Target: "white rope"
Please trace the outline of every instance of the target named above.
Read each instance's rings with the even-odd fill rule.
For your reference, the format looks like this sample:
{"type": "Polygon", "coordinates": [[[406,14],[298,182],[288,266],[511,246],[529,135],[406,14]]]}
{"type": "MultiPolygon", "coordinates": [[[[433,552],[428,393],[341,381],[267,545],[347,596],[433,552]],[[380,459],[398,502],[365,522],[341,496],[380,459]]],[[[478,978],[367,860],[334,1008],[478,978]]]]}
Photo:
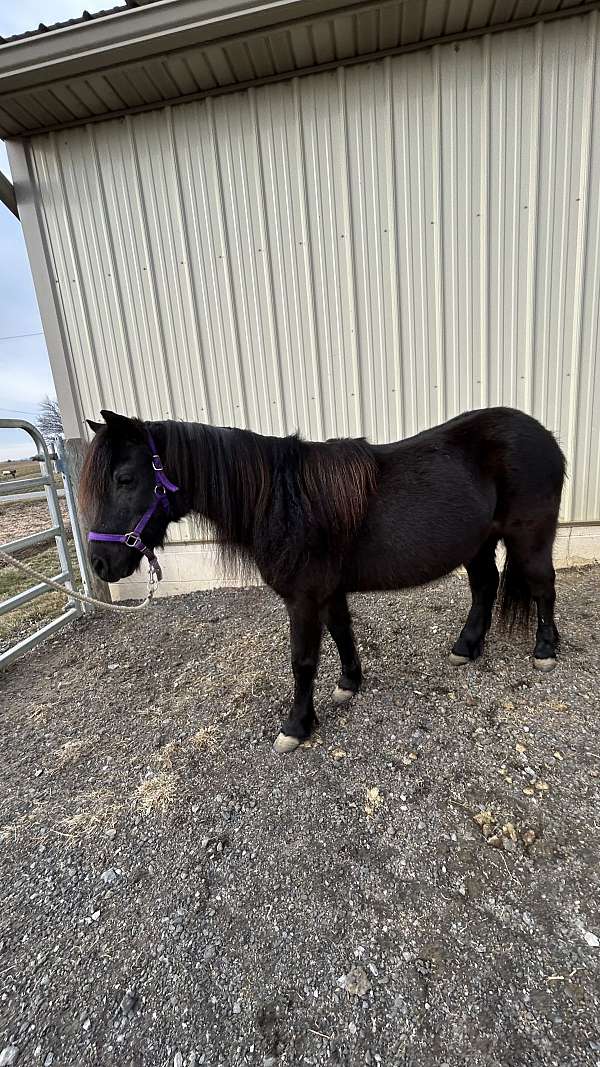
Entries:
{"type": "Polygon", "coordinates": [[[137,612],[150,606],[158,583],[153,570],[149,567],[147,595],[143,602],[132,606],[116,604],[105,602],[68,588],[46,577],[33,568],[0,549],[0,560],[30,575],[48,587],[56,590],[70,599],[76,599],[83,603],[91,604],[106,610],[117,612],[137,612]]]}

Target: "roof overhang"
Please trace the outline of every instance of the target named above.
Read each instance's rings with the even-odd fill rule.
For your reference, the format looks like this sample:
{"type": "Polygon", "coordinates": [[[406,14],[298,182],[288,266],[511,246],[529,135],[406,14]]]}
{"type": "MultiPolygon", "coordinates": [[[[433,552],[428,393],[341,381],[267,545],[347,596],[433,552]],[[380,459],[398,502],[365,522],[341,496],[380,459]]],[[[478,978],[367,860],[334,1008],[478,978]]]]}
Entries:
{"type": "Polygon", "coordinates": [[[126,7],[0,44],[0,137],[9,138],[83,123],[260,82],[433,44],[437,41],[530,24],[543,19],[582,14],[600,6],[600,1],[558,0],[489,0],[469,5],[460,0],[155,0],[149,3],[138,0],[139,6],[126,7]]]}

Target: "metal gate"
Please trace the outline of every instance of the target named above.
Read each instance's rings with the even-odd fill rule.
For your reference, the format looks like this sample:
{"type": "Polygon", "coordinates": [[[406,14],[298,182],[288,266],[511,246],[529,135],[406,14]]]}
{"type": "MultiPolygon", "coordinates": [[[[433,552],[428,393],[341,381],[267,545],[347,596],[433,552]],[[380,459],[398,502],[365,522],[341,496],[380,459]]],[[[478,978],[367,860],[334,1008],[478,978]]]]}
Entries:
{"type": "MultiPolygon", "coordinates": [[[[39,430],[28,421],[1,419],[0,429],[23,429],[33,440],[41,474],[28,477],[0,480],[0,505],[46,499],[51,525],[45,529],[2,544],[0,548],[13,555],[33,546],[43,544],[54,537],[58,553],[60,570],[52,579],[68,589],[76,587],[76,577],[70,559],[67,534],[59,503],[59,497],[66,499],[75,550],[84,591],[87,595],[89,588],[85,549],[77,517],[74,494],[65,458],[63,441],[57,440],[55,449],[50,450],[39,430]],[[55,478],[57,472],[62,476],[63,490],[57,489],[55,478]]],[[[79,602],[69,598],[63,612],[58,616],[0,654],[0,669],[7,667],[15,659],[82,614],[86,608],[79,602]]],[[[0,617],[19,608],[48,591],[44,583],[38,583],[0,603],[0,617]]]]}

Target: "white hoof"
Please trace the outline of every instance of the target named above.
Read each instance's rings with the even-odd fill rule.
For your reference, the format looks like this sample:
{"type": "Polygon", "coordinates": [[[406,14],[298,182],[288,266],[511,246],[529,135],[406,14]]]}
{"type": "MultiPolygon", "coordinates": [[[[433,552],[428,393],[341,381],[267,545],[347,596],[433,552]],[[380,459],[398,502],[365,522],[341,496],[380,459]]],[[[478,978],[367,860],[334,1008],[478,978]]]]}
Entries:
{"type": "Polygon", "coordinates": [[[458,655],[452,652],[451,652],[449,656],[449,661],[451,665],[457,666],[461,666],[471,662],[469,658],[470,657],[458,655]]]}
{"type": "Polygon", "coordinates": [[[274,751],[279,754],[286,754],[296,749],[300,744],[300,740],[297,738],[280,732],[275,741],[273,747],[274,751]]]}
{"type": "Polygon", "coordinates": [[[545,673],[547,673],[555,669],[558,661],[554,658],[548,658],[540,659],[534,657],[534,668],[545,673]]]}
{"type": "Polygon", "coordinates": [[[336,687],[332,695],[333,702],[339,705],[344,704],[351,700],[355,695],[354,691],[349,690],[336,686],[336,687]]]}

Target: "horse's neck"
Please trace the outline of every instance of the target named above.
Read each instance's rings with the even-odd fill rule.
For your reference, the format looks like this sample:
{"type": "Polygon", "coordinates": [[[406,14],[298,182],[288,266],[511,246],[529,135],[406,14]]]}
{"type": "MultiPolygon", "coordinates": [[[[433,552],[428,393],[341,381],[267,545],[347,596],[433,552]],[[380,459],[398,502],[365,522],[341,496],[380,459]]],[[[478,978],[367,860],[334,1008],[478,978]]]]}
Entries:
{"type": "Polygon", "coordinates": [[[189,427],[189,452],[185,466],[185,496],[190,505],[189,510],[209,520],[217,529],[221,538],[229,542],[249,547],[252,543],[257,515],[264,503],[264,497],[271,475],[269,450],[265,439],[249,431],[201,425],[189,427]]]}

